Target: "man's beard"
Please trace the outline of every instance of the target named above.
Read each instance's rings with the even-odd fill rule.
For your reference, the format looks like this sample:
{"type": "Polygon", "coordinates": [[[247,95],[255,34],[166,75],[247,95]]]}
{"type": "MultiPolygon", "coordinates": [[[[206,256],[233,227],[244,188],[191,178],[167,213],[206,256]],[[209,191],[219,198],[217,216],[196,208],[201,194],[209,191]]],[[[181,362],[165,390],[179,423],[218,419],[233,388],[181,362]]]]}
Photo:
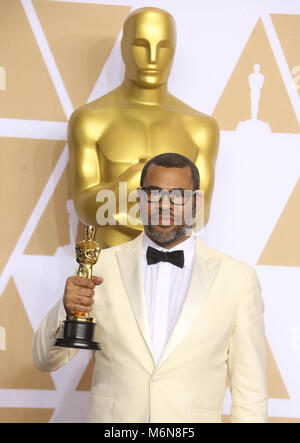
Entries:
{"type": "Polygon", "coordinates": [[[145,224],[144,229],[147,235],[155,242],[163,244],[167,244],[172,242],[178,239],[186,236],[191,235],[191,226],[183,225],[185,226],[174,226],[172,230],[170,231],[159,230],[155,229],[155,226],[151,225],[146,225],[145,224]]]}
{"type": "Polygon", "coordinates": [[[192,235],[193,229],[194,220],[195,212],[195,206],[194,204],[191,216],[187,218],[187,220],[182,221],[182,214],[178,215],[170,214],[168,210],[164,211],[165,210],[160,209],[151,214],[151,220],[149,223],[148,214],[146,211],[141,213],[141,218],[144,226],[144,230],[149,237],[154,241],[158,243],[167,244],[184,237],[192,235]],[[162,229],[157,229],[154,227],[159,225],[158,221],[160,216],[165,216],[173,217],[174,223],[171,230],[167,228],[170,226],[165,225],[167,229],[161,228],[162,229]]]}

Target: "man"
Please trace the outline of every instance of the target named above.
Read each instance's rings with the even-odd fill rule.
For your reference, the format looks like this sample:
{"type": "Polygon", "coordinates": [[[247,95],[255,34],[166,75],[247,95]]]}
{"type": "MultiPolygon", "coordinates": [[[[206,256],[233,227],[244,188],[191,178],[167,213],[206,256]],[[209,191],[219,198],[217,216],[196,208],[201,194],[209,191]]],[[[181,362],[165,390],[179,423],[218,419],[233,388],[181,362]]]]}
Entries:
{"type": "MultiPolygon", "coordinates": [[[[141,213],[146,231],[132,241],[102,251],[99,262],[94,269],[96,276],[91,280],[75,277],[68,278],[64,296],[64,304],[67,314],[92,310],[98,324],[102,350],[95,353],[95,364],[88,421],[115,422],[220,422],[228,373],[232,397],[231,420],[235,422],[265,422],[267,415],[267,400],[263,304],[255,271],[247,265],[206,246],[194,235],[190,235],[191,218],[196,217],[198,206],[199,173],[194,163],[180,154],[160,154],[147,162],[142,172],[139,193],[141,213]]],[[[53,343],[61,330],[60,301],[45,318],[35,336],[33,348],[36,365],[42,370],[52,371],[63,365],[75,354],[75,350],[54,347],[53,343]]]]}

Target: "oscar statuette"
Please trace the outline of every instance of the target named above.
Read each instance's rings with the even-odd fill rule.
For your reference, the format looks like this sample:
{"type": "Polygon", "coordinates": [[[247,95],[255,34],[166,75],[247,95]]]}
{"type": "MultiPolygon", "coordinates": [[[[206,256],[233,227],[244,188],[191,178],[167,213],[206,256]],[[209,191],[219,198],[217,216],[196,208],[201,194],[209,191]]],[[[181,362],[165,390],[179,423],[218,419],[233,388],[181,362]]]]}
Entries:
{"type": "MultiPolygon", "coordinates": [[[[83,349],[100,350],[101,348],[99,343],[94,341],[93,340],[96,323],[94,318],[90,317],[88,313],[81,312],[71,315],[67,315],[66,319],[63,323],[63,337],[56,339],[55,346],[83,349]]],[[[76,243],[76,260],[79,265],[77,275],[81,277],[92,278],[92,268],[97,262],[100,252],[100,246],[94,239],[96,231],[95,226],[86,226],[85,231],[85,240],[76,243]]]]}

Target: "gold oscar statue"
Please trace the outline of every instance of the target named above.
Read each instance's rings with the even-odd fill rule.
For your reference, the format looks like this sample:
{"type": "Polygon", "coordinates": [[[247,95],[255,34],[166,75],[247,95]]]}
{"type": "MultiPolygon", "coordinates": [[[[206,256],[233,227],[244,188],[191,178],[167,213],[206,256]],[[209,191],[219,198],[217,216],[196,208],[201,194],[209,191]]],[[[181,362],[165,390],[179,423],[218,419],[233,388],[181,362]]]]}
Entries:
{"type": "MultiPolygon", "coordinates": [[[[103,247],[113,246],[135,238],[143,228],[142,224],[136,225],[128,220],[127,224],[119,222],[125,217],[119,205],[119,182],[127,182],[127,195],[138,187],[142,169],[146,161],[158,154],[166,152],[174,152],[184,155],[197,164],[201,178],[201,188],[204,192],[205,210],[205,223],[208,219],[214,182],[214,170],[219,141],[219,127],[214,119],[190,107],[168,92],[167,85],[175,50],[176,40],[176,31],[174,19],[168,12],[157,8],[145,7],[133,11],[124,23],[121,47],[125,68],[124,80],[120,86],[102,97],[77,109],[72,115],[69,123],[68,138],[72,194],[79,219],[83,224],[98,226],[96,214],[100,204],[95,200],[99,191],[108,189],[115,193],[117,203],[114,218],[116,225],[108,224],[97,231],[97,239],[103,247]]],[[[128,213],[134,203],[128,203],[128,213]]],[[[195,57],[202,56],[195,53],[195,57]]]]}
{"type": "MultiPolygon", "coordinates": [[[[90,317],[88,313],[81,312],[71,315],[67,315],[63,329],[63,337],[56,339],[55,346],[83,349],[88,349],[97,350],[101,349],[100,344],[97,342],[93,341],[95,327],[96,325],[94,318],[90,317]]],[[[77,275],[86,278],[92,278],[92,268],[97,262],[101,249],[99,244],[94,238],[96,231],[95,226],[86,226],[85,231],[85,240],[76,243],[76,260],[79,265],[77,275]]]]}
{"type": "Polygon", "coordinates": [[[96,230],[94,226],[87,226],[85,230],[86,237],[84,241],[76,242],[76,260],[78,264],[79,262],[78,276],[88,278],[92,278],[92,267],[97,263],[101,248],[99,244],[94,240],[94,235],[95,237],[96,230]]]}

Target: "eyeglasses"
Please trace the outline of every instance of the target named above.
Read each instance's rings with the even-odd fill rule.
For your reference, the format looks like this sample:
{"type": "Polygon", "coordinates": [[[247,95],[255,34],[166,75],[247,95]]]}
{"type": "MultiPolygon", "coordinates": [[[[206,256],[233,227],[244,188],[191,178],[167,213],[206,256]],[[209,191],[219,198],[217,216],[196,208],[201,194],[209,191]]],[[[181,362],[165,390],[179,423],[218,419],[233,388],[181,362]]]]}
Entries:
{"type": "Polygon", "coordinates": [[[147,202],[156,204],[162,201],[164,194],[168,197],[170,204],[178,206],[183,206],[190,198],[194,193],[197,193],[197,190],[174,189],[169,191],[161,189],[162,188],[151,186],[146,187],[138,188],[142,190],[142,194],[144,198],[147,202]]]}

